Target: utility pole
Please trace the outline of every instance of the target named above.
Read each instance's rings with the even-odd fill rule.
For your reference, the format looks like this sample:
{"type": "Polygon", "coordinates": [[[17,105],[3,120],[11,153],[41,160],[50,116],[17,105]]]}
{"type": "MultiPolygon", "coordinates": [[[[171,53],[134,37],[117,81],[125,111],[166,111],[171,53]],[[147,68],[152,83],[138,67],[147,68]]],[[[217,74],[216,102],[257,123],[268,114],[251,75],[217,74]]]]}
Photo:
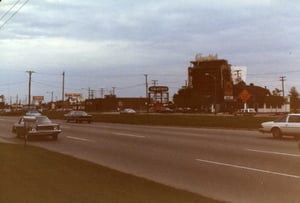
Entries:
{"type": "Polygon", "coordinates": [[[153,86],[156,86],[158,81],[159,80],[152,80],[153,84],[153,86]]]}
{"type": "Polygon", "coordinates": [[[283,98],[285,98],[284,84],[284,83],[286,79],[285,80],[286,77],[285,76],[281,76],[280,79],[280,80],[282,84],[282,88],[283,98]]]}
{"type": "Polygon", "coordinates": [[[284,84],[285,80],[285,76],[281,76],[280,79],[280,80],[282,84],[282,91],[283,95],[284,109],[286,113],[286,108],[285,97],[284,84]]]}
{"type": "Polygon", "coordinates": [[[145,78],[146,92],[146,98],[148,98],[148,74],[144,74],[145,78]]]}
{"type": "Polygon", "coordinates": [[[91,90],[89,86],[88,88],[88,98],[90,101],[91,97],[91,90]]]}
{"type": "Polygon", "coordinates": [[[28,108],[30,108],[31,104],[31,82],[32,78],[31,80],[32,76],[32,73],[36,73],[33,71],[26,71],[29,75],[28,91],[28,108]]]}
{"type": "Polygon", "coordinates": [[[64,102],[64,97],[65,99],[64,95],[65,83],[65,73],[63,70],[62,77],[62,102],[64,102]]]}
{"type": "Polygon", "coordinates": [[[112,95],[115,96],[115,91],[116,87],[112,87],[113,91],[112,90],[112,95]]]}
{"type": "Polygon", "coordinates": [[[51,94],[51,103],[53,103],[53,96],[54,92],[52,91],[49,92],[49,91],[46,92],[51,94]]]}

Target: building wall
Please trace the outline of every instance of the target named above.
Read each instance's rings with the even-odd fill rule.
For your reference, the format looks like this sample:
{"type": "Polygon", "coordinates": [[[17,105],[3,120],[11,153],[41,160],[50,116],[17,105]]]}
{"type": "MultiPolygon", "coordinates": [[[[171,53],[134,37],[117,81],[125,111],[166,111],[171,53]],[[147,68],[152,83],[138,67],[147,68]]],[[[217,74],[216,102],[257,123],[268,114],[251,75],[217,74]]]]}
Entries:
{"type": "Polygon", "coordinates": [[[233,102],[233,85],[231,73],[231,65],[227,61],[223,59],[220,60],[216,59],[211,60],[199,61],[191,61],[192,66],[188,68],[188,87],[195,89],[197,93],[203,97],[204,104],[208,102],[213,103],[215,99],[217,104],[221,108],[225,108],[227,102],[233,102]],[[216,99],[214,98],[216,93],[216,99]]]}

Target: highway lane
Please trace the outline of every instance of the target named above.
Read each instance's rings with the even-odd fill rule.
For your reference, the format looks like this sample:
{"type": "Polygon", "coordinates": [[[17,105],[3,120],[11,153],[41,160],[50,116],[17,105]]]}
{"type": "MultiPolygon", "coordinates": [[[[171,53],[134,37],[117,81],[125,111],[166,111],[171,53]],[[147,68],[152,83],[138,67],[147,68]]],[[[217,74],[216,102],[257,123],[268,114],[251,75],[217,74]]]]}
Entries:
{"type": "MultiPolygon", "coordinates": [[[[42,140],[34,140],[31,144],[67,154],[84,159],[128,173],[149,179],[175,187],[184,189],[204,195],[231,202],[300,202],[298,195],[300,187],[300,154],[295,141],[291,139],[277,140],[272,139],[270,135],[263,135],[254,131],[248,131],[213,129],[179,128],[169,127],[127,125],[102,123],[84,124],[66,123],[62,121],[57,121],[62,124],[63,132],[57,142],[42,140]]],[[[8,140],[22,143],[22,140],[15,139],[10,132],[11,125],[17,118],[0,118],[1,136],[8,140]]]]}

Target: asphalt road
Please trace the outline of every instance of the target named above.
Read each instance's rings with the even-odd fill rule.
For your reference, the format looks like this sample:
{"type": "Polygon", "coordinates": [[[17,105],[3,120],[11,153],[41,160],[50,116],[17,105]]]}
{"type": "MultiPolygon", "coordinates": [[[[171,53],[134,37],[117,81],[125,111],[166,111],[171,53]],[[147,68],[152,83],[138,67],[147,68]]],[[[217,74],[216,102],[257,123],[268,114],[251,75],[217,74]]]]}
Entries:
{"type": "MultiPolygon", "coordinates": [[[[66,123],[62,121],[56,121],[62,125],[63,131],[60,135],[58,141],[50,141],[43,139],[33,140],[30,144],[67,154],[84,159],[128,173],[143,177],[178,188],[187,190],[221,200],[232,202],[254,202],[258,203],[291,202],[300,202],[300,154],[296,141],[292,139],[275,140],[268,134],[263,135],[255,131],[186,128],[147,126],[99,123],[85,124],[66,123]]],[[[20,143],[24,142],[13,137],[10,131],[16,118],[0,117],[1,137],[6,140],[20,143]]]]}

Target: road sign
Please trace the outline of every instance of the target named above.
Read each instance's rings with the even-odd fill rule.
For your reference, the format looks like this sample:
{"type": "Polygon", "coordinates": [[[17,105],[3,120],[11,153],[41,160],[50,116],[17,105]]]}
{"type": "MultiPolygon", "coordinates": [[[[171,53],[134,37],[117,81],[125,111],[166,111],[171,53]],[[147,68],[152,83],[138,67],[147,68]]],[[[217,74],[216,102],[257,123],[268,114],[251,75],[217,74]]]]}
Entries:
{"type": "Polygon", "coordinates": [[[239,98],[245,103],[251,98],[251,94],[246,90],[245,89],[240,93],[239,98]]]}
{"type": "Polygon", "coordinates": [[[244,90],[240,93],[239,98],[245,103],[251,98],[251,94],[246,90],[244,90]]]}

